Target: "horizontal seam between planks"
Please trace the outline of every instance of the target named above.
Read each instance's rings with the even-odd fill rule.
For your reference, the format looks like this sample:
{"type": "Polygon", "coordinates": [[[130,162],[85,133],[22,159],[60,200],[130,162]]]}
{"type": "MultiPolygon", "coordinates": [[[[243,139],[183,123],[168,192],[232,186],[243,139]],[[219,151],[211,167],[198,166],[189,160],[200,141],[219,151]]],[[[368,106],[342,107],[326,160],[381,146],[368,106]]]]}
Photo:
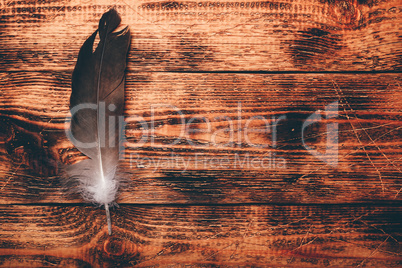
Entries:
{"type": "MultiPolygon", "coordinates": [[[[203,207],[201,206],[210,207],[219,207],[242,206],[283,206],[281,207],[289,206],[293,206],[306,207],[310,206],[325,207],[335,207],[342,206],[346,207],[375,206],[402,207],[402,201],[395,201],[373,200],[375,201],[344,203],[263,203],[197,203],[118,203],[118,206],[137,207],[203,207]]],[[[95,206],[87,203],[14,203],[10,204],[0,204],[0,207],[15,206],[25,206],[29,207],[34,206],[57,206],[72,207],[76,206],[83,207],[93,207],[95,206]]]]}
{"type": "MultiPolygon", "coordinates": [[[[208,71],[196,70],[192,71],[190,70],[180,71],[176,70],[156,71],[151,71],[147,70],[143,71],[138,71],[128,70],[127,73],[136,73],[140,72],[149,73],[181,73],[185,74],[188,73],[193,74],[191,73],[209,74],[207,73],[216,74],[402,74],[402,70],[375,71],[311,71],[313,72],[307,71],[227,71],[224,70],[220,71],[208,71]]],[[[0,71],[0,74],[5,73],[59,73],[66,72],[73,72],[68,70],[63,71],[45,70],[11,70],[9,71],[0,71]]]]}

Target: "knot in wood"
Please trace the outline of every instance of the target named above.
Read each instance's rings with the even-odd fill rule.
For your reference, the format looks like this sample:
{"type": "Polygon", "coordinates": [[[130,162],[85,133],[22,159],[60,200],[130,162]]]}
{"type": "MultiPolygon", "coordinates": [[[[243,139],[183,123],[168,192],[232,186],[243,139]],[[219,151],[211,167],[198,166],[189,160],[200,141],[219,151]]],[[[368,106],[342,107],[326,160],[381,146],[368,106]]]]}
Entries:
{"type": "Polygon", "coordinates": [[[355,0],[346,0],[342,1],[337,1],[333,3],[331,9],[330,7],[330,12],[336,19],[339,24],[342,25],[346,26],[348,28],[357,26],[359,21],[361,17],[361,11],[360,11],[358,2],[355,0]]]}
{"type": "Polygon", "coordinates": [[[125,251],[124,243],[120,239],[112,237],[111,237],[104,242],[104,251],[107,255],[112,256],[122,256],[125,251]]]}

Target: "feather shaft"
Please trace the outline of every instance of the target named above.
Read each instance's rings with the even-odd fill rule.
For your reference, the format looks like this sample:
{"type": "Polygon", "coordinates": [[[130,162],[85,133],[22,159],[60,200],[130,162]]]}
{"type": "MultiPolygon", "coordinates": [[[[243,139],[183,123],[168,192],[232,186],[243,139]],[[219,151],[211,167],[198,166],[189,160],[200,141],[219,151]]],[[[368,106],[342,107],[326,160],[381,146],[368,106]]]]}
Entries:
{"type": "Polygon", "coordinates": [[[108,234],[111,235],[112,235],[112,230],[111,219],[110,215],[109,206],[107,203],[104,204],[105,208],[106,215],[108,230],[108,234]]]}
{"type": "MultiPolygon", "coordinates": [[[[108,229],[108,234],[112,236],[111,219],[110,214],[109,207],[108,203],[104,203],[106,218],[108,229]]],[[[104,188],[106,184],[106,180],[104,176],[103,167],[102,161],[100,156],[98,159],[98,164],[100,168],[100,175],[103,185],[104,188]]],[[[100,68],[99,72],[97,88],[97,103],[99,104],[100,102],[100,93],[99,95],[100,89],[100,83],[102,72],[102,68],[100,68]]],[[[99,126],[97,130],[98,131],[97,135],[98,143],[97,142],[98,148],[98,155],[101,155],[101,141],[100,143],[99,138],[101,135],[99,126]]],[[[104,45],[102,48],[102,52],[100,62],[100,67],[102,67],[103,62],[103,58],[106,46],[104,45]]],[[[98,108],[97,115],[97,119],[98,123],[101,119],[100,118],[99,105],[98,104],[97,110],[98,108]]],[[[106,30],[106,34],[105,38],[107,38],[108,33],[106,30]]]]}

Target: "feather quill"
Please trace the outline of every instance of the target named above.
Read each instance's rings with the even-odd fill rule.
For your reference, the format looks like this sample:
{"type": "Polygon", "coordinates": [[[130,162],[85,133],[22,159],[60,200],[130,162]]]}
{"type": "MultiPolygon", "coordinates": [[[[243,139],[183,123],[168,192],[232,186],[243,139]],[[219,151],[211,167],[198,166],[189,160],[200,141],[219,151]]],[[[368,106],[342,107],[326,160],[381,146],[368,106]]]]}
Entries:
{"type": "Polygon", "coordinates": [[[112,232],[109,207],[115,200],[119,185],[119,181],[115,176],[119,158],[122,124],[124,101],[124,89],[126,61],[130,40],[130,31],[127,27],[120,31],[114,32],[122,21],[116,10],[112,9],[102,15],[98,29],[85,41],[80,50],[75,68],[72,77],[72,90],[70,101],[71,123],[67,135],[78,150],[89,158],[67,168],[67,174],[78,183],[78,190],[86,201],[96,203],[105,207],[109,236],[112,232]],[[95,50],[93,48],[97,33],[100,40],[95,50]]]}

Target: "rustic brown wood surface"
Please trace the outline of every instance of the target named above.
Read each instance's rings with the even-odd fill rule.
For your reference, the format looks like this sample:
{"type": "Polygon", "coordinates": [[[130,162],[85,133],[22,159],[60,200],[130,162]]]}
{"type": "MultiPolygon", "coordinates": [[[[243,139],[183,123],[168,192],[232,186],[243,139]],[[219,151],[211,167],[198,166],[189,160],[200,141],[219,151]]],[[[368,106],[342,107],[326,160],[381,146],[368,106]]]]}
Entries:
{"type": "Polygon", "coordinates": [[[212,267],[216,264],[224,265],[290,267],[347,267],[391,267],[400,265],[399,244],[400,234],[397,230],[401,211],[399,207],[381,206],[275,206],[268,205],[252,206],[136,206],[124,205],[111,214],[114,220],[114,234],[108,237],[104,219],[104,211],[93,207],[73,206],[13,206],[1,207],[0,214],[2,225],[0,230],[2,253],[0,264],[4,266],[18,265],[27,267],[72,266],[84,267],[89,266],[108,267],[129,266],[148,267],[187,264],[205,267],[212,267]]]}
{"type": "MultiPolygon", "coordinates": [[[[128,119],[126,152],[120,175],[129,180],[129,186],[122,189],[119,202],[150,203],[180,203],[217,202],[222,203],[263,202],[338,203],[401,199],[399,192],[401,187],[399,179],[402,157],[400,138],[402,134],[400,85],[402,81],[399,74],[228,74],[127,73],[127,114],[128,119]],[[310,115],[333,101],[339,101],[339,116],[335,120],[339,125],[339,159],[337,168],[330,167],[309,153],[303,146],[301,135],[302,122],[310,115]],[[247,121],[256,116],[262,116],[270,121],[273,116],[286,116],[277,124],[277,148],[272,148],[273,138],[271,133],[252,133],[253,129],[260,129],[264,126],[262,120],[247,121]],[[229,126],[228,120],[221,116],[227,116],[241,126],[241,130],[235,129],[233,139],[222,131],[216,138],[213,133],[229,126]],[[197,117],[209,118],[192,125],[191,129],[200,131],[181,133],[183,129],[181,118],[187,122],[197,117]],[[149,129],[140,129],[136,121],[129,120],[136,115],[141,116],[149,129]],[[153,142],[150,137],[143,145],[136,147],[136,141],[148,134],[153,136],[153,142]],[[246,139],[253,144],[267,147],[250,146],[246,139]],[[181,136],[183,141],[173,145],[181,136]],[[244,131],[247,123],[248,134],[244,131]],[[155,128],[150,127],[154,120],[155,128]]],[[[19,72],[6,75],[1,85],[5,93],[0,99],[6,108],[2,112],[9,128],[9,133],[2,149],[2,173],[11,174],[3,188],[7,189],[0,198],[0,203],[79,202],[80,198],[68,199],[60,188],[59,176],[46,177],[57,173],[57,162],[73,162],[80,156],[64,136],[64,121],[68,114],[70,73],[49,73],[49,78],[34,72],[23,73],[19,72]],[[51,91],[52,106],[47,105],[48,100],[51,91]],[[35,84],[35,95],[31,92],[35,84]],[[18,96],[27,96],[28,100],[18,96]]],[[[326,126],[329,120],[325,120],[314,128],[307,128],[304,136],[307,144],[325,149],[326,126]]]]}
{"type": "Polygon", "coordinates": [[[400,25],[402,21],[400,1],[353,0],[343,1],[328,0],[262,1],[224,1],[184,1],[180,2],[166,1],[138,1],[131,3],[120,1],[112,3],[106,1],[88,2],[58,0],[54,1],[10,1],[4,0],[1,9],[2,14],[0,44],[0,50],[3,60],[0,70],[45,70],[70,70],[74,67],[77,51],[88,35],[96,29],[101,14],[114,4],[121,14],[125,23],[130,25],[133,37],[128,69],[135,71],[164,71],[168,70],[209,71],[383,71],[401,70],[400,25]]]}
{"type": "Polygon", "coordinates": [[[4,0],[0,7],[0,267],[171,267],[189,265],[200,267],[230,266],[279,267],[399,267],[402,261],[400,244],[402,139],[401,38],[402,6],[400,1],[353,0],[337,1],[328,0],[192,2],[140,1],[12,1],[4,0]],[[107,236],[104,210],[83,203],[79,195],[67,195],[61,185],[62,165],[69,165],[83,158],[65,136],[72,73],[80,45],[97,27],[100,15],[114,5],[132,32],[132,42],[128,60],[125,113],[127,122],[125,152],[118,174],[124,181],[118,201],[121,206],[112,210],[113,236],[107,236]],[[328,136],[335,123],[338,128],[338,163],[332,167],[307,150],[306,145],[322,155],[337,143],[328,136]],[[324,119],[306,127],[302,126],[316,112],[324,119]],[[325,111],[331,103],[338,103],[338,112],[332,117],[325,111]]]}

